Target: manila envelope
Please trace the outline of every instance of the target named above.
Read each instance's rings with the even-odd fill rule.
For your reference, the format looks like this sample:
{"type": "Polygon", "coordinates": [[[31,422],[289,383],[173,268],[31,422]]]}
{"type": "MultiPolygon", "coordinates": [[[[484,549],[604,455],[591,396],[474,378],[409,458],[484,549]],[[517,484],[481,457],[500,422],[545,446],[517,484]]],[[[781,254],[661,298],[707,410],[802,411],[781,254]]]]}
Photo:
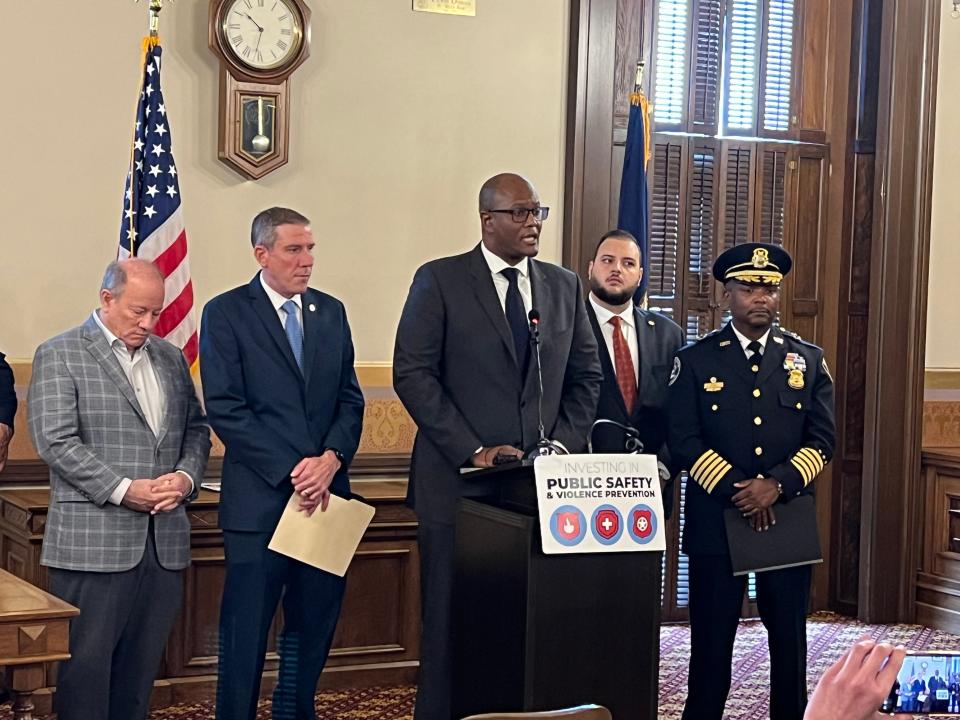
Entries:
{"type": "Polygon", "coordinates": [[[309,517],[303,512],[298,511],[299,497],[295,492],[289,500],[268,547],[275,551],[339,576],[344,576],[363,535],[374,515],[375,508],[357,500],[347,500],[332,494],[326,511],[322,513],[319,508],[309,517]]]}

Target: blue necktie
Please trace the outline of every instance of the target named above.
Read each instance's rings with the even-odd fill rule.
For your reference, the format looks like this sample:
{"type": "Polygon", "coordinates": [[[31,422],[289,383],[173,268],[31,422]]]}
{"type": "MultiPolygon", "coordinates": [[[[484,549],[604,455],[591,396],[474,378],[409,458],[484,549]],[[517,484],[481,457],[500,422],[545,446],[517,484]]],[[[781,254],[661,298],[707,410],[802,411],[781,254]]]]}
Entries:
{"type": "Polygon", "coordinates": [[[285,332],[293,354],[298,366],[302,371],[302,359],[303,331],[297,315],[297,306],[292,300],[288,300],[281,306],[288,316],[285,325],[285,332]]]}
{"type": "Polygon", "coordinates": [[[515,268],[505,268],[499,272],[508,279],[509,284],[505,300],[505,313],[513,338],[521,377],[525,377],[530,355],[530,338],[528,321],[518,283],[519,275],[519,270],[515,268]]]}

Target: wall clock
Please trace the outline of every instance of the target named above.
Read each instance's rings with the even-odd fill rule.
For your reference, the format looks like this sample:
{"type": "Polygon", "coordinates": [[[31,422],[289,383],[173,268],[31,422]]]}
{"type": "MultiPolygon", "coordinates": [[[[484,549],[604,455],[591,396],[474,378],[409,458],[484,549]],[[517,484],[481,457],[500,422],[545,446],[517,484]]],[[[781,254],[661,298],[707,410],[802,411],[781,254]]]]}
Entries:
{"type": "Polygon", "coordinates": [[[310,10],[303,0],[210,0],[209,46],[220,60],[220,85],[218,131],[218,158],[248,179],[258,179],[289,162],[289,127],[290,75],[309,57],[310,37],[310,10]]]}

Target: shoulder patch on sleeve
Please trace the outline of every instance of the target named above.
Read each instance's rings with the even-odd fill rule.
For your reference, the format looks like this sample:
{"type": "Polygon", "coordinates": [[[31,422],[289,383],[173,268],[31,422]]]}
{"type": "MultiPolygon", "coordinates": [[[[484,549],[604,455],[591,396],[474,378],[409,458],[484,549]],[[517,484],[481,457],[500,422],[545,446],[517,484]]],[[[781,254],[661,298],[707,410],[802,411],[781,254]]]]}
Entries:
{"type": "Polygon", "coordinates": [[[821,360],[821,368],[831,382],[833,384],[833,379],[831,374],[828,368],[825,357],[821,360]]]}
{"type": "Polygon", "coordinates": [[[675,356],[673,366],[669,380],[668,386],[672,386],[679,376],[682,366],[680,358],[675,356]]]}

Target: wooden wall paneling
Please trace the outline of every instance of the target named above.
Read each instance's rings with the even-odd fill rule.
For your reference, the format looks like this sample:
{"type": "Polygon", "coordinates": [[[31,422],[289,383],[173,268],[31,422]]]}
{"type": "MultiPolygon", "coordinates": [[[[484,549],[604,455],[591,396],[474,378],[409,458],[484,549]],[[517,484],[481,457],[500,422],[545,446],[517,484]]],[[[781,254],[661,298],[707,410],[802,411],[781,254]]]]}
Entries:
{"type": "Polygon", "coordinates": [[[564,213],[562,227],[562,264],[572,269],[581,253],[581,232],[584,212],[583,197],[586,145],[587,93],[589,24],[590,0],[570,0],[570,21],[568,25],[567,98],[565,140],[564,213]]]}
{"type": "Polygon", "coordinates": [[[884,3],[880,70],[873,250],[871,260],[871,286],[883,291],[871,294],[866,393],[859,601],[859,617],[868,622],[893,622],[914,619],[915,568],[917,564],[920,449],[923,389],[927,265],[929,248],[931,182],[940,3],[916,3],[909,0],[890,0],[884,3]]]}
{"type": "Polygon", "coordinates": [[[839,253],[826,261],[826,287],[837,286],[836,332],[824,334],[836,338],[835,353],[828,352],[835,378],[837,439],[831,470],[834,480],[829,504],[824,510],[830,518],[831,571],[828,586],[828,606],[849,615],[857,615],[859,589],[863,443],[867,340],[869,317],[874,171],[881,6],[877,0],[844,0],[833,3],[830,27],[836,51],[832,56],[833,68],[843,67],[841,59],[846,56],[849,69],[846,83],[838,82],[839,73],[833,73],[831,85],[836,109],[826,116],[833,160],[828,199],[828,249],[839,253]]]}
{"type": "Polygon", "coordinates": [[[616,0],[574,0],[571,6],[571,60],[569,66],[577,74],[568,78],[568,87],[575,92],[573,105],[568,106],[568,116],[575,124],[567,127],[567,148],[573,155],[574,165],[565,182],[564,264],[584,276],[586,267],[584,260],[593,249],[592,244],[608,229],[611,201],[610,192],[614,99],[615,57],[618,9],[616,0]],[[575,45],[573,35],[574,19],[580,23],[575,45]],[[590,79],[603,77],[606,82],[595,82],[590,79]],[[577,63],[572,58],[574,47],[577,52],[577,63]]]}
{"type": "Polygon", "coordinates": [[[797,138],[806,142],[821,143],[825,142],[827,123],[827,110],[831,106],[830,97],[831,81],[836,75],[836,62],[839,58],[829,52],[828,42],[830,37],[831,0],[797,0],[797,12],[800,19],[797,51],[800,55],[799,90],[796,122],[797,138]]]}
{"type": "Polygon", "coordinates": [[[788,163],[792,184],[791,198],[797,209],[789,214],[796,223],[785,238],[785,245],[794,258],[794,270],[788,278],[789,325],[794,331],[818,344],[822,344],[819,320],[822,293],[821,286],[824,252],[826,207],[824,202],[827,176],[827,152],[823,146],[803,146],[793,148],[788,163]]]}

